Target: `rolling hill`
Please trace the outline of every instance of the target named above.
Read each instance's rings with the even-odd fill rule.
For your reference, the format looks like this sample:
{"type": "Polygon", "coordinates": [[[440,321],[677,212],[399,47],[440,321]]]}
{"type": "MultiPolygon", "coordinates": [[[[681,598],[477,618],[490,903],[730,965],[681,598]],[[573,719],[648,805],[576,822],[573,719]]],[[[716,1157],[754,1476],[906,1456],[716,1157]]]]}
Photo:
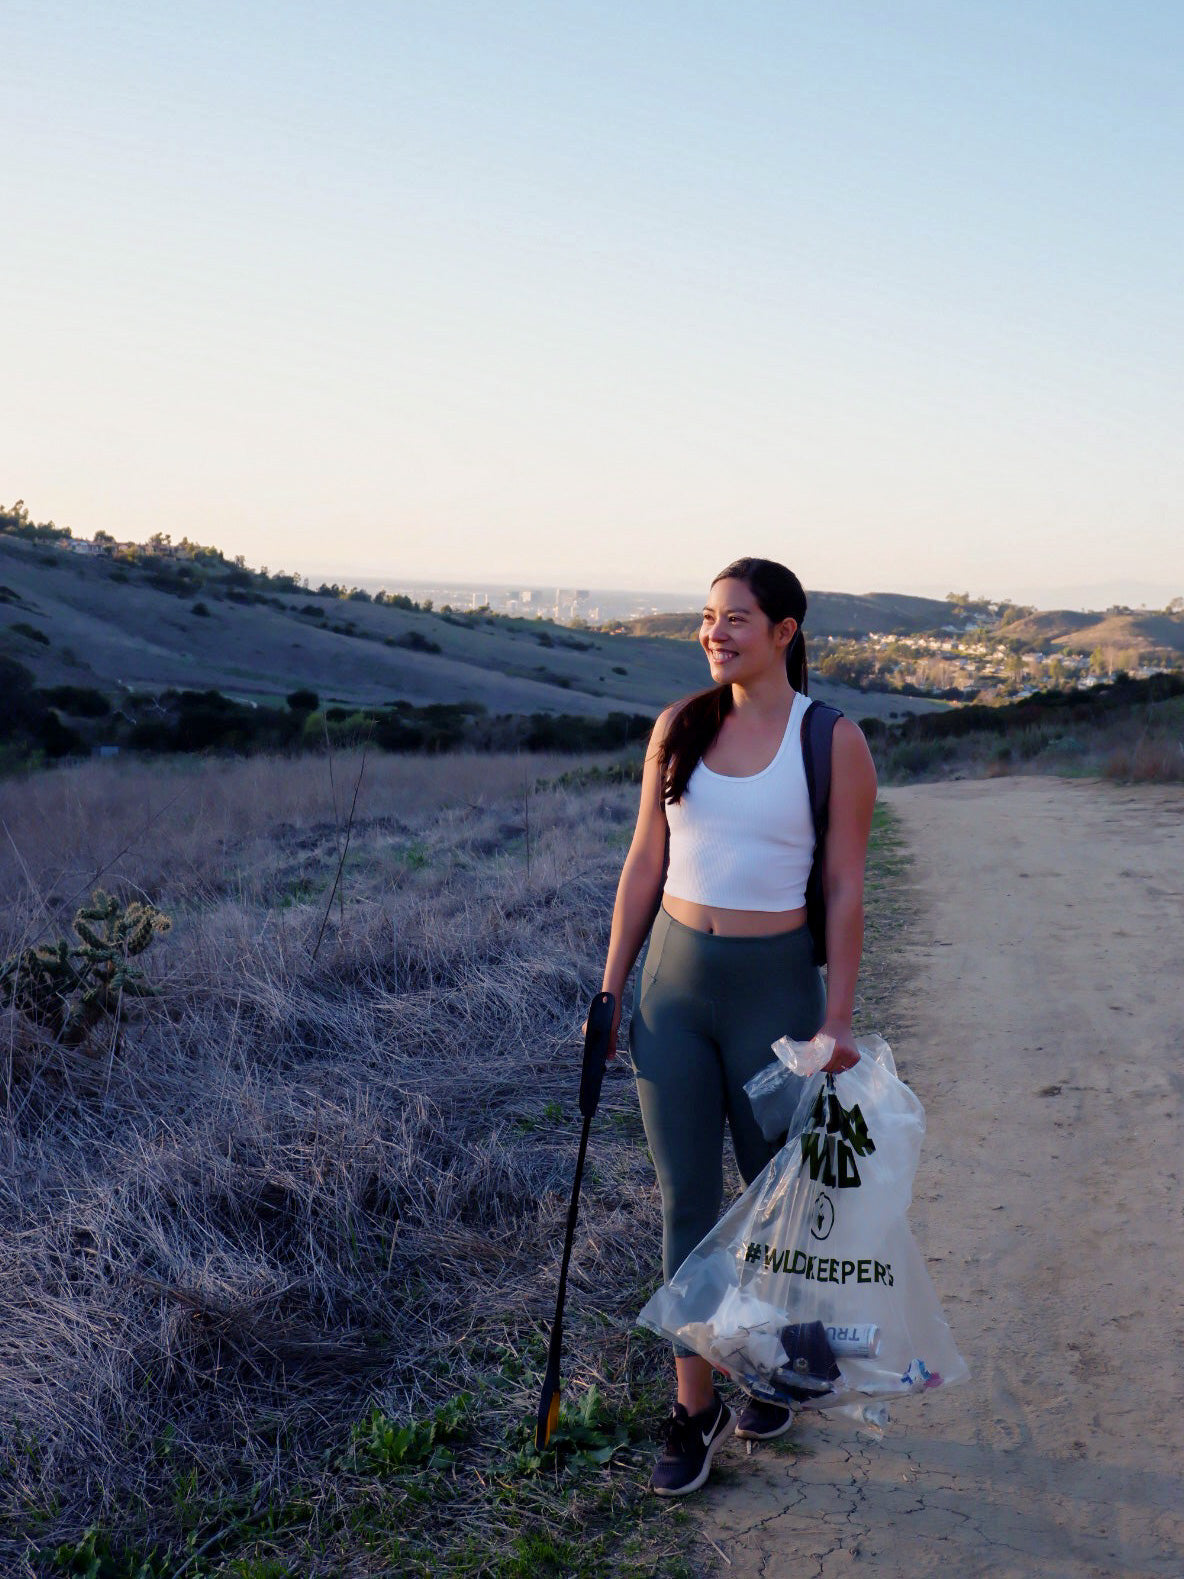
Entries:
{"type": "MultiPolygon", "coordinates": [[[[856,638],[872,634],[918,634],[938,630],[959,618],[947,600],[891,593],[851,594],[820,591],[810,593],[805,629],[808,637],[856,638]]],[[[694,636],[698,629],[698,610],[645,616],[632,622],[631,629],[638,634],[654,634],[669,637],[694,636]]],[[[978,616],[986,612],[987,604],[972,601],[966,605],[967,615],[978,616]]]]}
{"type": "Polygon", "coordinates": [[[1006,628],[1007,635],[1044,649],[1089,654],[1099,648],[1136,653],[1141,662],[1184,652],[1184,615],[1142,610],[1114,610],[1106,613],[1059,610],[1034,613],[1009,623],[1006,628]]]}
{"type": "MultiPolygon", "coordinates": [[[[708,677],[698,645],[656,635],[579,632],[546,621],[436,612],[299,590],[275,592],[245,571],[232,578],[211,574],[193,587],[175,586],[166,567],[90,556],[0,536],[0,653],[32,669],[40,686],[89,686],[109,696],[169,689],[215,689],[241,701],[273,704],[298,687],[313,688],[325,702],[371,706],[402,699],[414,704],[476,702],[492,714],[550,712],[602,718],[613,712],[655,712],[669,701],[704,685],[708,677]]],[[[857,717],[924,710],[940,705],[917,698],[865,694],[819,683],[816,691],[857,717]]]]}

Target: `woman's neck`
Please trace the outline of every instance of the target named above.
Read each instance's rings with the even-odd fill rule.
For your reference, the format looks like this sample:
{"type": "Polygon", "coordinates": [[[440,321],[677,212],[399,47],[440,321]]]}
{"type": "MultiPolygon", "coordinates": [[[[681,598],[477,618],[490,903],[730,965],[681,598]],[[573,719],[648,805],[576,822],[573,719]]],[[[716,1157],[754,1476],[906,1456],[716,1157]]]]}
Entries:
{"type": "Polygon", "coordinates": [[[792,705],[795,693],[784,670],[759,676],[746,686],[733,682],[731,686],[733,711],[738,714],[771,717],[784,715],[792,705]]]}

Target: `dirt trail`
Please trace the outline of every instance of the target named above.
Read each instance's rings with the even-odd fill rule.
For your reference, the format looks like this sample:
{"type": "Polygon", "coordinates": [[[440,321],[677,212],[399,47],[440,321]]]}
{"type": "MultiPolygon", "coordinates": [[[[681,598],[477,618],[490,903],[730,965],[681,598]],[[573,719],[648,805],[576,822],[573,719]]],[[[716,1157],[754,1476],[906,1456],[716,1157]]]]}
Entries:
{"type": "Polygon", "coordinates": [[[828,1579],[860,1570],[884,1579],[992,1575],[1029,1579],[1184,1575],[1184,1339],[1180,1113],[1184,1103],[1184,794],[1177,789],[1021,778],[896,789],[886,795],[912,846],[921,904],[911,996],[896,1050],[902,1074],[924,1099],[928,1123],[911,1217],[956,1339],[973,1372],[968,1384],[899,1404],[880,1442],[843,1423],[808,1417],[795,1430],[795,1452],[728,1446],[695,1509],[704,1572],[828,1579]]]}

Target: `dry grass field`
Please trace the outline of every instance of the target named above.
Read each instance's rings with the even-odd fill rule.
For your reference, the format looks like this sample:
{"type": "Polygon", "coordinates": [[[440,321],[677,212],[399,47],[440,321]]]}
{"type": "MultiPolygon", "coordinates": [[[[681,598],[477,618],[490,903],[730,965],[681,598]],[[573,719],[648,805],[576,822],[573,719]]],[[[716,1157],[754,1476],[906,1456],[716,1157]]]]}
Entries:
{"type": "MultiPolygon", "coordinates": [[[[657,1423],[667,1407],[666,1351],[631,1326],[660,1265],[658,1202],[625,1059],[611,1066],[592,1142],[570,1288],[564,1412],[554,1450],[533,1454],[532,1426],[578,1131],[579,1020],[598,979],[615,881],[634,815],[634,789],[555,790],[546,784],[558,765],[539,758],[369,759],[335,900],[331,894],[360,763],[313,761],[259,760],[150,768],[102,762],[0,785],[0,955],[66,934],[78,900],[96,886],[158,905],[174,923],[141,957],[155,994],[66,1048],[12,1007],[4,1011],[1,1060],[0,1565],[6,1573],[84,1573],[103,1579],[185,1575],[687,1574],[692,1528],[644,1495],[657,1423]]],[[[889,831],[878,831],[867,1005],[882,1017],[902,889],[889,831]]]]}

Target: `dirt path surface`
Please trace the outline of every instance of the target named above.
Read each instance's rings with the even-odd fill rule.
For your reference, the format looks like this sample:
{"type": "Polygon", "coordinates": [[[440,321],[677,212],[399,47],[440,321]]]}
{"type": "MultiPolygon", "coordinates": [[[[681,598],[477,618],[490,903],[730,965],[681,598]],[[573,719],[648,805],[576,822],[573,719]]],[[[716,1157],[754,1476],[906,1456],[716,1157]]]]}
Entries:
{"type": "Polygon", "coordinates": [[[842,1422],[806,1417],[782,1450],[770,1445],[749,1456],[730,1443],[694,1509],[704,1572],[813,1579],[866,1571],[883,1579],[991,1575],[1056,1579],[1084,1576],[1184,1576],[1184,1353],[1181,1112],[1184,1102],[1184,792],[1021,777],[888,791],[913,855],[921,912],[912,953],[916,971],[896,1048],[900,1073],[924,1099],[928,1123],[911,1220],[972,1379],[959,1387],[900,1403],[879,1442],[842,1422]]]}

